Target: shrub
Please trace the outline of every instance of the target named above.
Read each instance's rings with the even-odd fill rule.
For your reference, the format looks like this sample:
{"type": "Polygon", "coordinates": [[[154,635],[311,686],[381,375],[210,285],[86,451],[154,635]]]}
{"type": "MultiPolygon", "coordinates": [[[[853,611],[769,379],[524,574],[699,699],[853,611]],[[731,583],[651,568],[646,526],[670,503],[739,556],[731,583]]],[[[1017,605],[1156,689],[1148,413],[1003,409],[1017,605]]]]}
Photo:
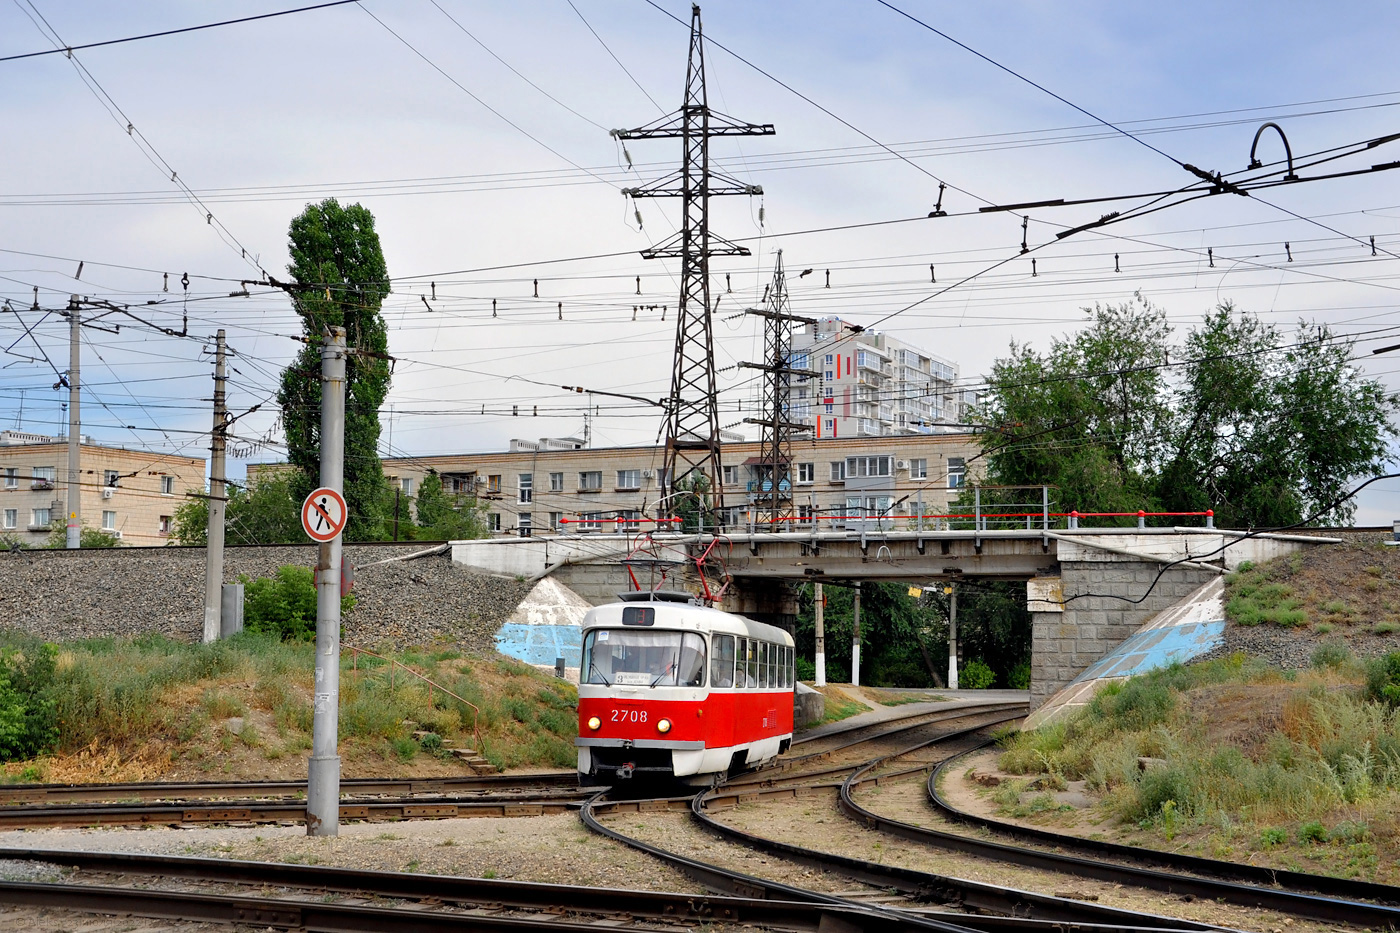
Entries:
{"type": "Polygon", "coordinates": [[[798,656],[795,660],[796,679],[802,681],[811,681],[815,680],[815,665],[814,661],[798,656]]]}
{"type": "Polygon", "coordinates": [[[1392,652],[1381,658],[1373,659],[1367,664],[1367,678],[1365,692],[1367,699],[1383,701],[1392,707],[1400,707],[1400,652],[1392,652]]]}
{"type": "MultiPolygon", "coordinates": [[[[262,577],[250,580],[245,574],[239,578],[245,586],[244,604],[245,628],[250,632],[271,634],[288,641],[314,641],[317,616],[317,594],[313,572],[309,569],[292,565],[285,565],[277,569],[274,578],[262,577]]],[[[346,594],[341,601],[341,615],[347,614],[354,605],[354,597],[346,594]]]]}
{"type": "Polygon", "coordinates": [[[1299,843],[1309,843],[1318,844],[1326,842],[1328,838],[1328,832],[1320,821],[1310,821],[1299,827],[1298,834],[1299,843]]]}
{"type": "Polygon", "coordinates": [[[7,633],[0,640],[0,760],[10,761],[28,758],[47,750],[57,741],[59,724],[55,696],[54,677],[56,665],[56,648],[39,639],[18,633],[7,633]]]}
{"type": "Polygon", "coordinates": [[[1270,848],[1274,846],[1284,844],[1287,840],[1287,834],[1283,829],[1274,827],[1263,829],[1260,839],[1260,845],[1264,848],[1270,848]]]}
{"type": "Polygon", "coordinates": [[[959,686],[965,689],[986,689],[992,686],[995,679],[995,674],[989,666],[980,659],[973,659],[965,664],[959,676],[959,686]]]}
{"type": "Polygon", "coordinates": [[[1008,675],[1008,684],[1011,689],[1024,690],[1030,688],[1031,674],[1031,668],[1029,662],[1021,662],[1012,668],[1008,675]]]}
{"type": "Polygon", "coordinates": [[[1329,641],[1320,645],[1312,652],[1310,660],[1311,665],[1316,668],[1338,668],[1352,659],[1352,654],[1349,648],[1343,643],[1336,641],[1329,641]]]}

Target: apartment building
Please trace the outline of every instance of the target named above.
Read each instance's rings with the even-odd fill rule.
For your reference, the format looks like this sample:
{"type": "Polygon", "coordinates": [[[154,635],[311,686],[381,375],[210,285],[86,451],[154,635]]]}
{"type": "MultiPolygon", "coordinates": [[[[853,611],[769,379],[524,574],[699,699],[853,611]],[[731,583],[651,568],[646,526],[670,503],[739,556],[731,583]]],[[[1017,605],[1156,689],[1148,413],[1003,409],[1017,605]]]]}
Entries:
{"type": "MultiPolygon", "coordinates": [[[[97,444],[85,435],[80,446],[81,516],[86,527],[104,530],[119,538],[123,545],[164,545],[170,538],[175,511],[188,490],[202,490],[205,485],[205,459],[97,444]]],[[[66,524],[67,439],[17,431],[4,431],[0,433],[0,540],[36,546],[46,543],[53,526],[66,524]]]]}
{"type": "Polygon", "coordinates": [[[794,376],[789,390],[788,407],[790,421],[810,425],[816,438],[822,439],[958,432],[966,409],[976,398],[957,387],[958,370],[955,364],[882,333],[856,329],[835,316],[808,324],[794,334],[792,368],[813,371],[814,376],[794,376]]]}
{"type": "MultiPolygon", "coordinates": [[[[587,449],[575,438],[545,438],[538,441],[513,440],[505,452],[438,455],[384,459],[385,476],[406,496],[414,496],[430,469],[440,474],[447,492],[474,493],[488,511],[491,529],[498,534],[521,536],[651,530],[665,478],[662,473],[663,449],[654,446],[587,449]]],[[[798,528],[907,527],[918,515],[943,514],[977,465],[978,441],[972,434],[916,434],[905,435],[808,438],[793,442],[788,494],[798,528]]],[[[735,530],[751,528],[757,502],[771,489],[771,471],[761,462],[759,442],[726,443],[723,448],[724,524],[735,530]]]]}

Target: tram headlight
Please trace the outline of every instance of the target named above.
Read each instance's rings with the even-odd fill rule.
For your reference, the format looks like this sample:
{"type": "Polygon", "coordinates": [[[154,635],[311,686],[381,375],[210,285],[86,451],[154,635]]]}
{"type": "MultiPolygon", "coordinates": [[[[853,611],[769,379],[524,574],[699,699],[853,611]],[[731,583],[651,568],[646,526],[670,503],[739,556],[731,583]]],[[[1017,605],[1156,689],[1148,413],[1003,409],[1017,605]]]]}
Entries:
{"type": "Polygon", "coordinates": [[[599,729],[602,723],[600,718],[595,716],[590,718],[587,723],[589,729],[595,731],[599,729]]]}
{"type": "Polygon", "coordinates": [[[657,724],[657,729],[659,732],[664,734],[669,732],[672,725],[669,719],[660,719],[657,724]]]}

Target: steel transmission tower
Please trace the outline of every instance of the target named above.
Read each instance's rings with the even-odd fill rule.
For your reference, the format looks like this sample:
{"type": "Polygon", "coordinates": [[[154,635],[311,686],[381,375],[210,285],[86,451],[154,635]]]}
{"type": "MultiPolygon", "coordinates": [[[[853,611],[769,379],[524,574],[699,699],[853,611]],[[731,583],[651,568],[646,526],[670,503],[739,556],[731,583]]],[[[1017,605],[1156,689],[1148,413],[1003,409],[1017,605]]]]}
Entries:
{"type": "Polygon", "coordinates": [[[763,427],[759,461],[759,496],[756,500],[756,524],[764,531],[789,531],[793,516],[791,464],[791,437],[794,432],[810,430],[808,425],[789,421],[791,379],[793,375],[813,375],[808,370],[791,369],[791,360],[794,323],[816,323],[815,319],[791,315],[789,308],[782,254],[779,249],[771,284],[766,293],[765,308],[749,309],[746,313],[764,318],[765,347],[763,363],[741,363],[745,367],[765,372],[762,418],[744,420],[763,427]]]}
{"type": "Polygon", "coordinates": [[[617,139],[681,138],[683,163],[677,172],[643,186],[622,190],[627,197],[679,197],[683,200],[680,232],[663,243],[642,252],[643,259],[681,258],[681,276],[672,382],[669,398],[661,508],[663,514],[674,515],[677,500],[671,496],[678,486],[705,476],[715,510],[722,509],[721,452],[713,346],[709,266],[711,256],[749,256],[749,250],[709,232],[709,199],[716,195],[762,195],[761,186],[744,184],[710,168],[708,141],[713,137],[774,135],[774,126],[743,123],[708,108],[704,72],[704,49],[699,5],[693,5],[685,97],[681,110],[636,129],[612,131],[617,139]]]}

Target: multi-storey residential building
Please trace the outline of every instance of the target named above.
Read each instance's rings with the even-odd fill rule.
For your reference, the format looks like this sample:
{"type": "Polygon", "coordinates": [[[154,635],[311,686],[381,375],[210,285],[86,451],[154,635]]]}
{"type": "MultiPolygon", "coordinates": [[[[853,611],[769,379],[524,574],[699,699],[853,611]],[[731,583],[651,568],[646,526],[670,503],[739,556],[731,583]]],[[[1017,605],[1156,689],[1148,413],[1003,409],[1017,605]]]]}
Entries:
{"type": "MultiPolygon", "coordinates": [[[[660,475],[663,451],[657,446],[587,449],[576,439],[513,440],[506,452],[433,455],[385,459],[384,474],[407,496],[415,495],[429,469],[439,473],[448,492],[474,493],[487,510],[492,530],[507,535],[650,530],[665,477],[660,475]]],[[[793,527],[852,527],[862,523],[892,527],[913,524],[917,515],[943,514],[962,489],[979,448],[975,435],[945,433],[873,437],[806,438],[793,441],[790,471],[793,527]]],[[[747,529],[771,474],[762,466],[758,442],[737,442],[723,445],[724,524],[731,529],[747,529]]],[[[282,466],[249,466],[250,475],[282,466]]]]}
{"type": "MultiPolygon", "coordinates": [[[[175,512],[188,490],[202,490],[205,485],[205,459],[103,445],[84,435],[80,448],[81,517],[85,526],[113,534],[125,545],[164,545],[170,538],[175,512]]],[[[44,545],[56,523],[60,528],[66,523],[67,467],[67,439],[16,431],[0,431],[0,539],[31,545],[44,545]]]]}
{"type": "Polygon", "coordinates": [[[859,330],[833,316],[807,325],[794,334],[792,368],[815,372],[814,376],[793,376],[788,399],[789,419],[810,426],[815,437],[822,439],[955,432],[965,420],[963,409],[970,400],[965,392],[955,388],[959,372],[954,364],[882,333],[859,330]]]}

